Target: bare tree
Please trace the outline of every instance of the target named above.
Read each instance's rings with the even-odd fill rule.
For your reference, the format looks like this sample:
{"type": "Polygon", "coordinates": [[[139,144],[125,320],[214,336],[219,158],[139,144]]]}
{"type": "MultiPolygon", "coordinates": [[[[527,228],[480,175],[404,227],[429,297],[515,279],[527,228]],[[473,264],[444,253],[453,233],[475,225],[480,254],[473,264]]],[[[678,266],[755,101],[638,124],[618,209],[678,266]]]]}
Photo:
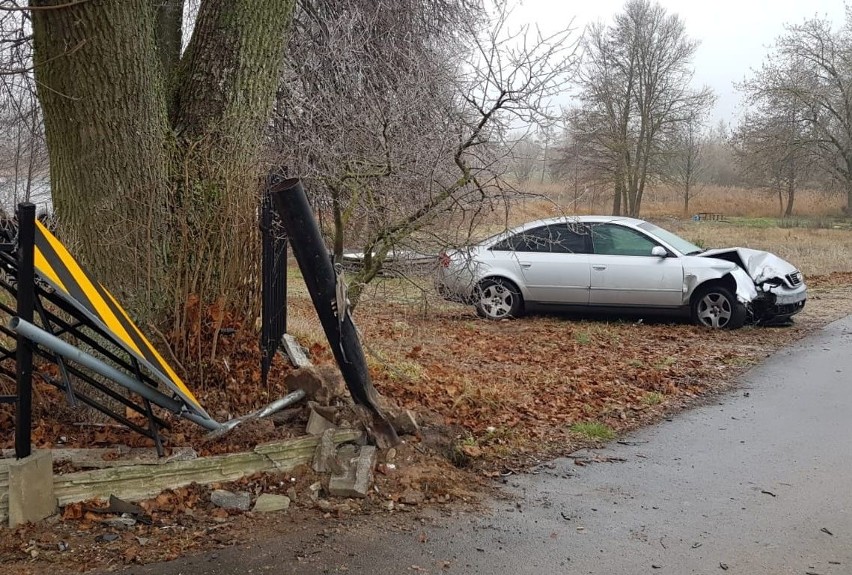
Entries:
{"type": "Polygon", "coordinates": [[[725,120],[720,120],[705,133],[704,154],[705,171],[703,179],[709,184],[721,186],[734,186],[743,184],[737,171],[735,165],[734,149],[731,143],[730,130],[725,120]]]}
{"type": "Polygon", "coordinates": [[[29,14],[12,2],[7,10],[0,11],[0,202],[3,210],[11,209],[18,201],[34,201],[45,211],[49,203],[49,187],[47,175],[47,156],[40,109],[35,93],[35,85],[32,71],[29,14]]]}
{"type": "Polygon", "coordinates": [[[613,214],[639,215],[646,183],[657,173],[665,139],[697,110],[704,110],[712,105],[713,97],[709,89],[695,90],[690,87],[693,74],[691,63],[698,44],[687,37],[683,21],[676,15],[669,15],[661,5],[645,0],[628,0],[622,13],[616,15],[612,25],[594,24],[588,28],[583,44],[584,50],[580,81],[580,105],[569,115],[573,136],[584,145],[597,164],[608,169],[614,189],[613,214]]]}
{"type": "Polygon", "coordinates": [[[278,122],[282,163],[308,177],[321,211],[331,211],[334,256],[339,260],[346,246],[358,248],[364,255],[364,265],[349,281],[350,300],[356,303],[363,287],[377,276],[387,258],[404,249],[418,249],[425,240],[432,246],[458,241],[481,214],[496,208],[512,191],[502,176],[509,170],[510,130],[520,122],[531,123],[542,117],[547,100],[559,92],[574,62],[569,30],[545,38],[526,30],[513,34],[506,31],[508,13],[501,7],[490,27],[480,23],[490,21],[467,3],[442,2],[441,11],[430,0],[406,0],[404,9],[388,10],[383,1],[336,0],[334,10],[319,2],[299,12],[281,97],[291,105],[281,108],[278,122]]]}
{"type": "Polygon", "coordinates": [[[807,108],[790,91],[771,89],[781,83],[790,86],[803,84],[807,79],[800,77],[802,68],[800,63],[785,68],[765,67],[752,78],[738,86],[745,96],[749,107],[734,133],[732,138],[738,167],[747,183],[769,189],[778,198],[780,215],[784,217],[792,216],[796,191],[813,172],[812,163],[817,160],[817,148],[812,137],[807,108]]]}
{"type": "Polygon", "coordinates": [[[685,217],[689,214],[689,201],[701,192],[707,168],[705,157],[705,144],[706,140],[703,130],[703,119],[697,111],[689,116],[674,131],[668,143],[668,150],[665,155],[662,176],[663,180],[674,186],[683,201],[683,213],[685,217]]]}
{"type": "MultiPolygon", "coordinates": [[[[756,121],[766,127],[767,105],[782,106],[776,110],[773,126],[776,136],[764,133],[765,148],[774,150],[779,161],[787,167],[786,185],[792,190],[795,177],[790,171],[801,151],[807,149],[825,170],[831,172],[845,190],[847,215],[852,204],[852,82],[852,9],[847,7],[845,21],[836,32],[828,20],[815,18],[798,25],[787,25],[786,33],[779,38],[763,66],[743,88],[750,98],[752,106],[751,116],[743,122],[744,132],[754,131],[756,121]],[[788,151],[779,150],[779,145],[788,151]]],[[[774,171],[781,172],[786,168],[777,166],[774,171]]]]}
{"type": "Polygon", "coordinates": [[[510,147],[509,154],[511,165],[511,171],[518,181],[524,183],[529,182],[537,171],[541,171],[541,178],[543,179],[544,171],[542,158],[544,149],[540,144],[533,139],[532,134],[525,133],[513,142],[509,142],[510,147]]]}

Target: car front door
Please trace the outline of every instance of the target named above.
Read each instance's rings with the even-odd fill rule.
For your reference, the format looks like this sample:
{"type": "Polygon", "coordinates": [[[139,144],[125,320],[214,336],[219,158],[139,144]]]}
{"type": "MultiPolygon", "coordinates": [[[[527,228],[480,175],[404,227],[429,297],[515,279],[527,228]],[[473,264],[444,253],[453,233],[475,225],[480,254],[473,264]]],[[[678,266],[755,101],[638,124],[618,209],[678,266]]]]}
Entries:
{"type": "Polygon", "coordinates": [[[592,226],[593,253],[590,257],[591,279],[590,304],[611,306],[676,307],[682,305],[683,289],[683,267],[680,259],[667,251],[670,257],[660,257],[651,254],[651,250],[660,244],[641,232],[617,223],[604,223],[592,226]]]}
{"type": "Polygon", "coordinates": [[[589,253],[591,243],[588,230],[581,226],[565,223],[546,225],[524,231],[505,240],[491,249],[495,252],[502,251],[516,259],[522,273],[529,300],[542,303],[573,305],[588,305],[590,282],[589,253]]]}

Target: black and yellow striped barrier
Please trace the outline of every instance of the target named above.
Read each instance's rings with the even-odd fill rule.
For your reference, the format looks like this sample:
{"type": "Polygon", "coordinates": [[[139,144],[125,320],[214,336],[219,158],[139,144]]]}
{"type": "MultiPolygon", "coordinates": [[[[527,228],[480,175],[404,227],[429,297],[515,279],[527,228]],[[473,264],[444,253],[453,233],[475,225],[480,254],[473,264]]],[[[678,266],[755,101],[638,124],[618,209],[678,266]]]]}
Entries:
{"type": "Polygon", "coordinates": [[[110,334],[114,342],[135,358],[150,374],[153,379],[161,383],[174,393],[196,418],[211,419],[190,390],[139,329],[127,313],[106,288],[92,278],[74,258],[61,242],[40,222],[36,222],[35,245],[35,269],[38,275],[52,286],[60,296],[104,332],[110,334]]]}

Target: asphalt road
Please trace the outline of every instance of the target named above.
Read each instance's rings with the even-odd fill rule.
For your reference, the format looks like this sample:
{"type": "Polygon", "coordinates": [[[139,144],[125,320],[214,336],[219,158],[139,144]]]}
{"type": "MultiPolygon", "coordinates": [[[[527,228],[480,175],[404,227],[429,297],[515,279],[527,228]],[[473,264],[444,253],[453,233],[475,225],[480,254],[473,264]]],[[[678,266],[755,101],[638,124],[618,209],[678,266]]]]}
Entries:
{"type": "Polygon", "coordinates": [[[495,501],[489,513],[437,518],[405,531],[388,528],[380,519],[320,533],[289,536],[175,562],[135,569],[140,574],[320,573],[381,574],[422,573],[542,574],[547,573],[618,575],[654,574],[852,575],[852,315],[781,352],[744,376],[741,388],[714,402],[632,435],[606,449],[574,454],[594,460],[580,467],[570,457],[539,468],[539,472],[507,479],[515,499],[495,501]]]}

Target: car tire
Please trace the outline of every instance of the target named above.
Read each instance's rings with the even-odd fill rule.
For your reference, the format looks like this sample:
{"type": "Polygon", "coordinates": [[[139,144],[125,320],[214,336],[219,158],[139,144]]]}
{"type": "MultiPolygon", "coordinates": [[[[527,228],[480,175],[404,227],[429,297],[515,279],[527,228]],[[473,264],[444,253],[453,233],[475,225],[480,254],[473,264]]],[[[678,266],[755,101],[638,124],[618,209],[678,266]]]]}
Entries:
{"type": "Polygon", "coordinates": [[[523,299],[517,287],[511,282],[502,278],[490,278],[481,281],[476,287],[474,294],[474,303],[477,313],[481,317],[492,320],[499,320],[519,317],[523,309],[523,299]]]}
{"type": "Polygon", "coordinates": [[[717,284],[700,288],[693,297],[691,308],[693,322],[697,325],[714,329],[738,329],[745,323],[747,312],[745,305],[738,300],[731,290],[722,285],[717,284]]]}

